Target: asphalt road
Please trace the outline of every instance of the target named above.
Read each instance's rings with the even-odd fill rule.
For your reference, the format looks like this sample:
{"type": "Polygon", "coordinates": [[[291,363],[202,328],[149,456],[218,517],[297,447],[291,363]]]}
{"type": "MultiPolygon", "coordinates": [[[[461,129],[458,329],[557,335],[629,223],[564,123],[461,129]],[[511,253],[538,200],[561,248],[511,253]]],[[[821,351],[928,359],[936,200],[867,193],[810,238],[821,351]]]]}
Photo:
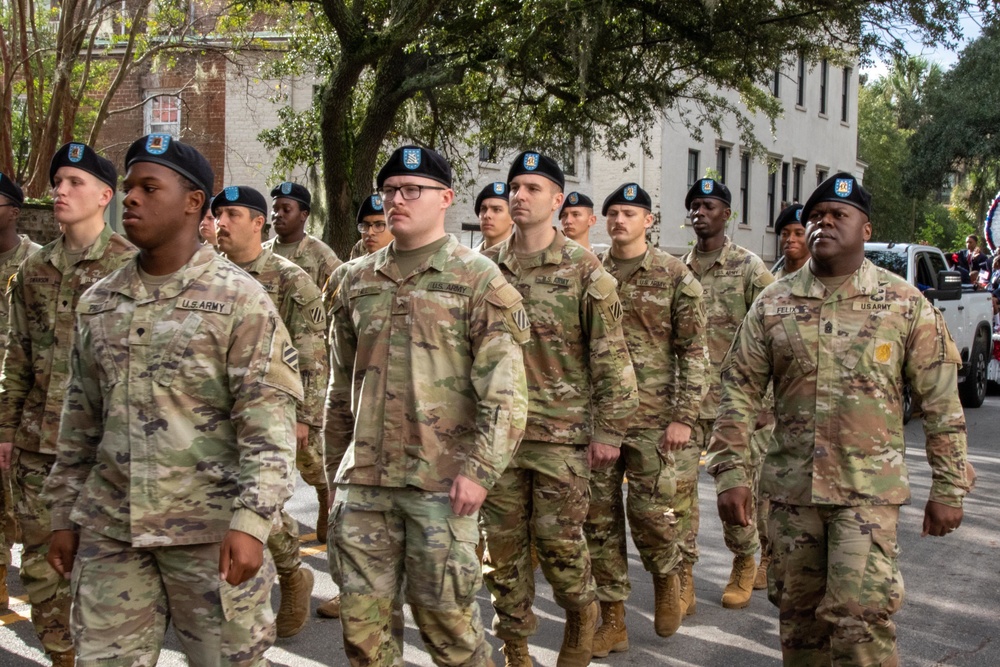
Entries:
{"type": "MultiPolygon", "coordinates": [[[[908,666],[951,665],[989,667],[1000,665],[1000,484],[1000,396],[989,396],[983,408],[967,411],[970,457],[979,475],[978,487],[967,501],[963,526],[948,538],[920,538],[922,511],[930,485],[930,473],[923,450],[924,439],[919,419],[907,426],[908,460],[915,505],[904,507],[900,525],[901,567],[905,580],[906,601],[897,618],[902,663],[908,666]]],[[[773,667],[780,664],[776,611],[759,590],[748,608],[736,611],[722,609],[719,601],[730,570],[731,556],[724,546],[710,477],[703,473],[700,487],[702,519],[700,540],[701,560],[694,570],[698,603],[696,615],[689,617],[674,638],[657,638],[652,627],[653,591],[651,581],[629,544],[633,589],[626,616],[631,650],[593,664],[641,666],[665,665],[773,667]]],[[[278,643],[267,655],[273,664],[300,667],[319,665],[346,665],[339,621],[312,618],[303,633],[278,643]]],[[[28,610],[19,581],[15,575],[8,577],[14,597],[10,612],[0,612],[0,667],[19,667],[48,664],[26,619],[28,610]]],[[[538,666],[554,666],[561,641],[563,613],[552,601],[551,591],[538,572],[536,606],[541,628],[531,642],[531,654],[538,666]]],[[[327,573],[324,549],[304,535],[305,561],[317,574],[312,606],[320,604],[336,590],[327,573]]],[[[411,617],[407,614],[404,658],[408,665],[432,666],[411,617]]],[[[312,490],[301,484],[288,507],[294,516],[307,523],[315,510],[312,490]]],[[[174,638],[170,635],[158,665],[185,665],[174,638]]],[[[487,629],[493,616],[486,590],[478,596],[487,629]]],[[[272,600],[277,609],[277,586],[272,600]]],[[[490,639],[496,649],[502,644],[490,639]]]]}

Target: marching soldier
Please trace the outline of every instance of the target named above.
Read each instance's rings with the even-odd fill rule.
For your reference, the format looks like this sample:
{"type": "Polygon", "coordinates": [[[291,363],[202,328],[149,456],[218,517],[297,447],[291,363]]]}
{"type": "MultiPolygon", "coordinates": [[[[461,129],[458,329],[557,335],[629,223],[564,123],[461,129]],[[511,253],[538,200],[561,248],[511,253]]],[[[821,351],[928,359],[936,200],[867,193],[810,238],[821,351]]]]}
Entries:
{"type": "Polygon", "coordinates": [[[559,219],[564,235],[589,251],[592,250],[589,238],[591,228],[596,224],[597,218],[594,211],[594,202],[587,196],[578,192],[571,192],[566,197],[559,213],[559,219]]]}
{"type": "Polygon", "coordinates": [[[264,243],[264,248],[292,262],[304,270],[315,285],[321,287],[325,285],[332,271],[342,263],[331,248],[315,237],[306,233],[305,227],[311,211],[311,194],[308,189],[299,184],[286,181],[273,188],[270,193],[272,199],[271,212],[271,220],[276,237],[264,243]]]}
{"type": "Polygon", "coordinates": [[[512,232],[513,222],[510,215],[508,185],[504,182],[493,182],[483,188],[477,196],[475,203],[475,210],[479,219],[483,240],[476,250],[481,251],[496,245],[509,237],[512,232]]]}

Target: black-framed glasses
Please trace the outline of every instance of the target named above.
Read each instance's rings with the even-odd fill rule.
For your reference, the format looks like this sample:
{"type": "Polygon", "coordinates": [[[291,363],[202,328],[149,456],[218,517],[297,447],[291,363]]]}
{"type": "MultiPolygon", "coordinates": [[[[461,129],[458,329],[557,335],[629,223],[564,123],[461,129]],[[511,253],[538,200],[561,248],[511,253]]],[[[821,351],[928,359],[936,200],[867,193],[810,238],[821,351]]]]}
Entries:
{"type": "Polygon", "coordinates": [[[7,207],[21,208],[21,206],[15,203],[3,203],[5,204],[0,204],[0,208],[7,207]]]}
{"type": "Polygon", "coordinates": [[[386,222],[376,222],[370,223],[362,222],[357,224],[357,228],[360,233],[364,233],[370,230],[378,234],[386,230],[386,222]]]}
{"type": "Polygon", "coordinates": [[[397,192],[401,194],[404,200],[416,200],[421,196],[423,190],[437,190],[442,191],[450,189],[445,187],[411,184],[405,184],[399,187],[383,187],[378,191],[384,202],[389,202],[393,201],[397,192]]]}

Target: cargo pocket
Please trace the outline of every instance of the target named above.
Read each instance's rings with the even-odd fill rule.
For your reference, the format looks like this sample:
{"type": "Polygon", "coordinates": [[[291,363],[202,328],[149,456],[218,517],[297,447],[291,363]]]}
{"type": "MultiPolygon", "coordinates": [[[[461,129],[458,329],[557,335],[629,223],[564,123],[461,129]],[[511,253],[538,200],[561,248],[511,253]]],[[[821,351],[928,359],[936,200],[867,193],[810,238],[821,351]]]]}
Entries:
{"type": "Polygon", "coordinates": [[[676,471],[674,459],[674,453],[671,451],[665,451],[657,445],[656,450],[659,458],[660,466],[656,479],[655,492],[655,498],[668,500],[672,504],[675,496],[677,487],[676,478],[676,471]]]}
{"type": "Polygon", "coordinates": [[[872,541],[859,594],[859,603],[865,608],[883,611],[891,615],[901,608],[904,593],[903,582],[898,567],[898,556],[900,551],[895,532],[877,528],[872,530],[872,541]]]}
{"type": "Polygon", "coordinates": [[[276,574],[274,563],[271,557],[265,553],[264,560],[258,572],[240,585],[234,586],[223,580],[219,580],[219,593],[222,610],[225,621],[229,622],[242,615],[252,614],[262,605],[270,605],[270,593],[276,574]]]}
{"type": "Polygon", "coordinates": [[[444,570],[440,596],[440,601],[445,604],[453,603],[461,607],[468,606],[472,601],[481,584],[481,568],[476,551],[479,541],[478,521],[476,516],[464,517],[454,516],[447,519],[451,538],[451,542],[444,570]]]}

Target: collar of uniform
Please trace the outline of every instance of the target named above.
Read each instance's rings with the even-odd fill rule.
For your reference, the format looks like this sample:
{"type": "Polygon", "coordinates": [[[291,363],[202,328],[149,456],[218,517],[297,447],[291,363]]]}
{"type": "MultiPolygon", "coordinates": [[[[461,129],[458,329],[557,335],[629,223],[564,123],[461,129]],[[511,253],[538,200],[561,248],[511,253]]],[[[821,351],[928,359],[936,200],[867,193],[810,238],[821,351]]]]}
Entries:
{"type": "MultiPolygon", "coordinates": [[[[648,244],[642,260],[636,268],[636,270],[642,269],[647,271],[652,267],[653,259],[653,246],[648,244]]],[[[611,254],[612,250],[610,248],[599,256],[605,269],[610,272],[615,266],[615,261],[611,254]]]]}
{"type": "MultiPolygon", "coordinates": [[[[80,260],[95,260],[101,258],[109,244],[114,231],[109,225],[105,224],[101,232],[87,252],[80,260]]],[[[64,266],[65,253],[64,249],[65,239],[65,235],[61,234],[49,247],[48,254],[44,259],[52,263],[55,267],[61,271],[68,267],[64,266]]]]}
{"type": "MultiPolygon", "coordinates": [[[[398,276],[400,280],[404,277],[399,275],[398,269],[395,268],[394,256],[392,252],[396,241],[392,241],[389,245],[379,251],[375,261],[375,270],[391,277],[398,276]],[[391,263],[394,269],[390,272],[388,267],[391,263]]],[[[454,235],[448,234],[448,241],[432,255],[427,262],[427,266],[438,271],[443,271],[447,264],[447,260],[459,243],[454,235]]]]}
{"type": "MultiPolygon", "coordinates": [[[[157,288],[159,299],[174,298],[188,288],[193,281],[203,274],[211,260],[218,256],[215,250],[208,244],[203,244],[194,254],[185,265],[176,271],[171,278],[157,288]]],[[[153,300],[147,292],[139,276],[138,253],[123,269],[110,274],[104,285],[107,290],[118,293],[139,302],[148,302],[153,300]]]]}
{"type": "MultiPolygon", "coordinates": [[[[542,253],[542,264],[549,264],[558,265],[562,263],[564,249],[569,239],[559,229],[554,228],[555,236],[552,242],[542,253]]],[[[497,263],[501,265],[505,265],[517,274],[520,267],[515,253],[513,249],[514,234],[512,234],[498,246],[497,263]]]]}
{"type": "MultiPolygon", "coordinates": [[[[727,260],[733,245],[727,234],[724,238],[724,242],[719,257],[716,261],[716,263],[724,266],[727,260]]],[[[685,263],[690,267],[696,263],[698,254],[697,245],[690,250],[685,259],[685,263]]],[[[699,264],[698,267],[702,272],[711,267],[701,267],[699,264]]]]}
{"type": "MultiPolygon", "coordinates": [[[[837,290],[842,295],[838,298],[849,298],[860,295],[869,295],[877,293],[879,289],[878,273],[876,267],[869,260],[864,259],[862,264],[848,280],[849,288],[845,291],[837,290]]],[[[807,263],[806,267],[792,275],[791,293],[795,296],[825,300],[828,298],[825,285],[811,272],[811,263],[807,263]]]]}
{"type": "Polygon", "coordinates": [[[262,248],[262,252],[246,267],[242,269],[252,275],[258,275],[263,271],[273,254],[271,250],[267,248],[262,248]]]}

